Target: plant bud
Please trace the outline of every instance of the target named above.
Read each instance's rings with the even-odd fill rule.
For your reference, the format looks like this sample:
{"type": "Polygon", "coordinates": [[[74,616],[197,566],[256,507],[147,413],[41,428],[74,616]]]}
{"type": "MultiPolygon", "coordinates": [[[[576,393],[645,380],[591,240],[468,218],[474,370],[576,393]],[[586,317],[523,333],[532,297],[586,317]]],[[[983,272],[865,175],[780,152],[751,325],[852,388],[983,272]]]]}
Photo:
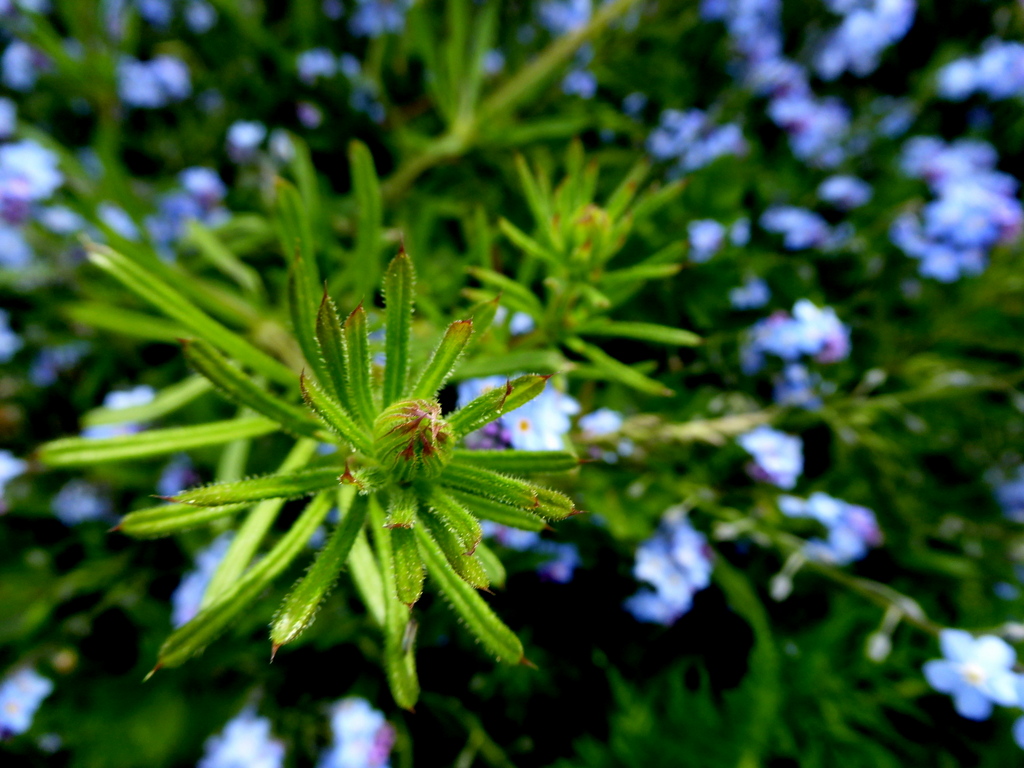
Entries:
{"type": "Polygon", "coordinates": [[[377,418],[374,425],[375,452],[380,463],[391,475],[395,481],[401,482],[419,478],[432,478],[440,474],[452,457],[455,440],[448,424],[441,416],[440,406],[435,402],[424,400],[399,401],[385,409],[377,418]]]}

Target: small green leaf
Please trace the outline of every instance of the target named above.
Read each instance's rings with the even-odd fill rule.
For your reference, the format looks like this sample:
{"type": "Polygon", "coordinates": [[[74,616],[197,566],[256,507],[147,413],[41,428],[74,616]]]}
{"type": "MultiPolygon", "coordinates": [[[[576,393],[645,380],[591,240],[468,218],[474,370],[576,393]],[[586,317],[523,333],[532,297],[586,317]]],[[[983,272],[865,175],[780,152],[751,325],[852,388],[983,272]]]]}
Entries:
{"type": "Polygon", "coordinates": [[[476,555],[490,583],[499,588],[504,588],[506,583],[507,573],[500,559],[487,545],[481,544],[477,550],[476,555]]]}
{"type": "Polygon", "coordinates": [[[567,370],[574,367],[565,357],[554,349],[543,349],[541,350],[517,350],[489,356],[478,356],[471,360],[464,360],[453,375],[456,380],[463,380],[488,376],[516,374],[524,370],[550,374],[567,370]]]}
{"type": "Polygon", "coordinates": [[[200,340],[184,343],[184,354],[190,366],[211,381],[221,394],[237,404],[248,407],[257,412],[278,422],[283,429],[296,435],[318,438],[319,428],[307,412],[289,404],[254,383],[251,377],[230,363],[210,345],[200,340]]]}
{"type": "Polygon", "coordinates": [[[273,622],[270,636],[272,643],[276,647],[295,640],[312,623],[321,604],[333,587],[349,555],[356,537],[362,530],[366,515],[366,507],[364,503],[353,505],[356,494],[354,488],[344,487],[338,491],[338,508],[341,518],[327,543],[318,554],[312,565],[285,600],[273,622]]]}
{"type": "Polygon", "coordinates": [[[202,526],[231,515],[245,508],[246,504],[238,504],[214,507],[197,507],[190,505],[172,503],[135,511],[124,516],[115,530],[134,538],[156,538],[202,526]]]}
{"type": "Polygon", "coordinates": [[[410,344],[412,318],[414,301],[415,273],[411,260],[403,250],[391,261],[384,278],[384,293],[386,317],[386,331],[385,364],[382,400],[382,408],[402,398],[406,388],[409,374],[410,344]]]}
{"type": "Polygon", "coordinates": [[[391,533],[396,585],[396,593],[401,602],[410,606],[418,601],[423,592],[424,569],[417,547],[415,536],[412,528],[402,527],[391,528],[391,533]]]}
{"type": "Polygon", "coordinates": [[[318,284],[313,282],[301,256],[296,254],[288,274],[287,294],[290,314],[294,333],[307,364],[315,374],[320,382],[326,378],[325,366],[317,340],[317,306],[318,284]]]}
{"type": "Polygon", "coordinates": [[[453,461],[499,472],[509,473],[514,475],[537,474],[552,474],[569,472],[578,468],[581,462],[577,456],[567,451],[529,451],[507,450],[474,450],[456,449],[453,461]]]}
{"type": "Polygon", "coordinates": [[[191,376],[158,392],[152,401],[144,405],[118,409],[108,408],[96,408],[82,415],[81,424],[86,427],[113,424],[150,422],[173,413],[212,389],[211,382],[200,376],[191,376]]]}
{"type": "Polygon", "coordinates": [[[640,185],[647,175],[650,169],[650,161],[644,158],[636,162],[620,184],[608,199],[605,209],[611,219],[616,220],[622,215],[635,197],[640,185]]]}
{"type": "Polygon", "coordinates": [[[422,558],[433,581],[456,613],[479,640],[499,661],[516,664],[523,660],[523,649],[518,637],[498,618],[476,590],[460,577],[447,561],[440,547],[423,525],[413,529],[422,558]]]}
{"type": "Polygon", "coordinates": [[[186,299],[183,295],[140,265],[114,250],[97,244],[90,244],[88,250],[91,261],[110,274],[135,293],[187,328],[190,332],[234,357],[257,372],[277,382],[290,385],[294,382],[294,374],[289,368],[211,318],[186,299]]]}
{"type": "Polygon", "coordinates": [[[303,268],[307,273],[308,281],[315,285],[319,283],[318,271],[316,266],[314,240],[310,218],[301,195],[294,185],[278,176],[275,181],[278,222],[282,251],[288,255],[295,254],[297,250],[303,261],[303,268]]]}
{"type": "Polygon", "coordinates": [[[386,619],[382,577],[376,559],[370,546],[364,528],[357,535],[348,559],[348,565],[354,583],[362,601],[368,612],[378,626],[384,628],[386,619]]]}
{"type": "Polygon", "coordinates": [[[402,707],[411,710],[418,699],[420,690],[415,665],[415,656],[411,647],[406,647],[405,638],[410,616],[409,608],[398,600],[395,572],[393,567],[394,555],[392,544],[392,531],[384,527],[384,514],[374,495],[369,501],[370,528],[373,532],[383,588],[383,596],[385,607],[385,663],[389,685],[396,703],[402,707]]]}
{"type": "Polygon", "coordinates": [[[423,371],[413,393],[413,399],[433,400],[438,392],[453,372],[455,365],[469,341],[473,331],[473,320],[464,320],[452,323],[447,329],[426,367],[423,371]]]}
{"type": "Polygon", "coordinates": [[[353,190],[357,207],[356,238],[352,264],[358,265],[356,284],[358,295],[368,296],[377,284],[380,271],[379,258],[381,235],[383,224],[383,205],[380,183],[370,150],[362,142],[354,140],[349,143],[348,154],[353,190]]]}
{"type": "Polygon", "coordinates": [[[343,332],[339,316],[334,302],[325,290],[318,312],[316,322],[316,334],[318,347],[324,364],[324,378],[321,383],[328,389],[349,412],[353,411],[348,391],[343,332]]]}
{"type": "Polygon", "coordinates": [[[157,667],[177,667],[203,649],[226,629],[231,623],[257,599],[262,592],[300,553],[331,507],[333,493],[321,493],[311,501],[289,530],[268,553],[216,600],[202,609],[196,617],[170,635],[161,647],[157,667]]]}
{"type": "Polygon", "coordinates": [[[532,316],[539,317],[543,315],[544,309],[539,299],[525,286],[513,279],[492,270],[479,267],[469,267],[468,270],[471,275],[482,282],[502,291],[506,301],[511,297],[525,311],[532,316]]]}
{"type": "Polygon", "coordinates": [[[127,459],[140,459],[166,455],[197,448],[218,445],[240,439],[262,436],[280,429],[279,423],[260,417],[221,421],[191,426],[148,430],[132,435],[95,439],[77,437],[63,438],[45,444],[38,449],[38,459],[50,467],[65,467],[84,466],[127,459]]]}
{"type": "Polygon", "coordinates": [[[538,504],[534,512],[548,519],[557,521],[579,513],[569,497],[557,491],[540,486],[532,486],[537,495],[538,504]]]}
{"type": "Polygon", "coordinates": [[[702,343],[701,337],[694,333],[689,331],[651,323],[614,321],[602,319],[595,319],[576,326],[574,330],[581,334],[635,339],[673,346],[696,346],[702,343]]]}
{"type": "Polygon", "coordinates": [[[269,475],[236,482],[214,484],[184,491],[172,498],[175,502],[197,506],[218,506],[228,504],[252,502],[278,498],[287,499],[298,498],[338,484],[339,469],[335,467],[329,467],[295,472],[269,475]]]}
{"type": "Polygon", "coordinates": [[[571,348],[588,358],[608,379],[645,393],[660,396],[673,396],[675,392],[659,382],[646,376],[629,366],[612,357],[599,348],[575,337],[570,337],[566,342],[571,348]]]}
{"type": "Polygon", "coordinates": [[[348,396],[354,408],[354,415],[360,419],[365,427],[372,427],[377,411],[374,404],[371,382],[371,358],[368,335],[367,318],[365,310],[360,304],[348,317],[343,327],[344,345],[346,356],[345,360],[348,388],[348,396]]]}
{"type": "Polygon", "coordinates": [[[495,499],[505,501],[524,509],[533,509],[538,503],[536,490],[524,481],[484,469],[453,463],[446,467],[440,478],[440,483],[446,487],[488,496],[495,499]]]}
{"type": "Polygon", "coordinates": [[[558,254],[553,252],[529,236],[509,221],[503,217],[498,220],[499,228],[511,242],[526,254],[534,257],[556,268],[561,267],[561,260],[558,254]]]}
{"type": "Polygon", "coordinates": [[[503,525],[531,531],[539,531],[549,527],[543,518],[532,512],[519,508],[505,502],[486,497],[479,494],[451,489],[449,492],[452,497],[468,510],[478,517],[503,525]]]}
{"type": "Polygon", "coordinates": [[[353,418],[343,407],[324,392],[315,383],[306,380],[304,376],[300,378],[300,388],[305,401],[326,426],[350,444],[357,450],[368,455],[372,452],[372,445],[370,436],[357,424],[353,418]]]}
{"type": "Polygon", "coordinates": [[[469,310],[469,317],[473,323],[474,333],[464,353],[469,354],[478,347],[482,339],[485,338],[493,323],[500,305],[500,296],[496,296],[492,299],[481,302],[469,310]]]}
{"type": "Polygon", "coordinates": [[[483,533],[479,522],[468,510],[449,495],[434,487],[430,495],[430,504],[436,515],[443,523],[445,527],[453,532],[461,543],[462,547],[462,554],[472,554],[481,541],[483,533]]]}
{"type": "Polygon", "coordinates": [[[220,239],[212,230],[195,219],[191,219],[187,224],[185,244],[195,246],[203,257],[221,273],[230,278],[244,290],[256,297],[262,297],[264,292],[259,273],[236,256],[220,239]]]}
{"type": "Polygon", "coordinates": [[[409,488],[398,486],[392,486],[388,493],[388,509],[384,527],[391,528],[401,527],[405,528],[412,527],[415,523],[418,502],[415,493],[409,488]]]}
{"type": "Polygon", "coordinates": [[[189,335],[189,331],[181,324],[172,322],[167,319],[113,306],[107,302],[78,302],[64,305],[57,310],[74,322],[94,328],[140,339],[164,342],[174,344],[181,338],[189,335]]]}
{"type": "Polygon", "coordinates": [[[419,521],[428,527],[432,536],[438,543],[448,561],[459,576],[477,589],[489,587],[489,581],[480,560],[473,554],[467,553],[464,543],[449,526],[447,520],[432,509],[424,509],[419,516],[419,521]]]}
{"type": "Polygon", "coordinates": [[[539,395],[544,389],[549,377],[545,376],[528,374],[507,382],[504,388],[497,387],[484,393],[448,417],[448,422],[456,439],[461,438],[495,420],[503,414],[520,407],[539,395]]]}

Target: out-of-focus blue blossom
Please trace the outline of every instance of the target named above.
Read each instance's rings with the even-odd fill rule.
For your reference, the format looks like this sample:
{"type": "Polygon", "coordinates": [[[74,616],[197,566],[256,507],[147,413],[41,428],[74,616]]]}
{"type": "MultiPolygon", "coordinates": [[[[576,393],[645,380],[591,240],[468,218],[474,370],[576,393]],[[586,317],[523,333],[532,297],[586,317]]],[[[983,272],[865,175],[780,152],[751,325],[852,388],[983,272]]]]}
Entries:
{"type": "Polygon", "coordinates": [[[272,131],[268,143],[268,148],[271,155],[278,162],[284,164],[290,162],[295,158],[295,147],[293,142],[287,131],[279,128],[272,131]]]}
{"type": "Polygon", "coordinates": [[[594,436],[601,436],[615,433],[621,429],[624,420],[622,414],[609,408],[600,408],[581,417],[578,421],[579,428],[585,435],[594,436]]]}
{"type": "Polygon", "coordinates": [[[87,224],[84,218],[65,206],[54,205],[39,209],[35,219],[45,228],[54,234],[61,235],[70,235],[84,230],[87,224]]]}
{"type": "Polygon", "coordinates": [[[563,438],[568,432],[571,426],[569,417],[578,413],[580,407],[577,401],[570,396],[550,386],[537,397],[502,417],[510,432],[510,438],[513,448],[527,451],[550,450],[558,450],[563,448],[563,438]]]}
{"type": "Polygon", "coordinates": [[[749,242],[751,234],[751,223],[749,217],[742,217],[733,222],[729,229],[729,239],[732,245],[739,247],[745,247],[749,242]]]}
{"type": "Polygon", "coordinates": [[[413,0],[356,0],[356,6],[349,21],[349,30],[357,37],[378,37],[384,34],[401,32],[404,27],[405,16],[413,0]]]}
{"type": "Polygon", "coordinates": [[[323,0],[321,7],[323,12],[326,17],[332,20],[337,20],[342,17],[344,10],[344,6],[341,0],[323,0]]]}
{"type": "MultiPolygon", "coordinates": [[[[102,407],[113,410],[119,410],[148,404],[154,399],[155,395],[153,388],[146,385],[140,385],[128,390],[121,390],[109,392],[104,399],[102,407]]],[[[124,422],[120,423],[89,426],[82,430],[81,436],[94,439],[126,435],[136,433],[143,429],[143,425],[135,422],[124,422]]]]}
{"type": "Polygon", "coordinates": [[[173,191],[160,197],[157,203],[158,211],[146,218],[146,227],[160,254],[167,260],[173,257],[172,246],[186,234],[188,222],[195,220],[209,226],[217,226],[230,218],[229,212],[220,205],[226,193],[226,188],[220,177],[214,170],[203,167],[191,167],[181,172],[178,177],[184,191],[173,191]]]}
{"type": "Polygon", "coordinates": [[[226,140],[227,155],[236,163],[243,163],[248,162],[254,158],[259,147],[267,136],[267,127],[259,121],[237,121],[229,127],[226,140]]]}
{"type": "Polygon", "coordinates": [[[105,493],[90,482],[80,479],[73,479],[65,484],[51,501],[51,509],[57,518],[67,526],[73,526],[84,522],[96,520],[110,520],[112,511],[111,502],[105,493]]]}
{"type": "Polygon", "coordinates": [[[770,354],[788,362],[796,361],[803,355],[813,356],[816,361],[823,363],[834,363],[847,357],[850,349],[849,330],[838,318],[831,307],[819,308],[806,298],[795,302],[792,314],[785,312],[776,312],[754,325],[749,332],[747,341],[742,351],[742,367],[746,374],[756,373],[763,365],[764,354],[770,354]]]}
{"type": "Polygon", "coordinates": [[[646,94],[639,92],[633,92],[624,97],[622,104],[622,111],[628,116],[639,119],[649,100],[646,94]]]}
{"type": "Polygon", "coordinates": [[[783,235],[783,245],[788,250],[800,250],[825,246],[831,241],[832,231],[827,222],[819,215],[806,209],[794,206],[772,206],[764,211],[760,219],[760,226],[767,231],[783,235]]]}
{"type": "Polygon", "coordinates": [[[840,12],[846,16],[837,29],[827,36],[815,59],[815,66],[820,78],[832,81],[847,71],[859,77],[863,77],[874,72],[885,49],[902,39],[912,26],[916,10],[916,0],[870,0],[840,12]]]}
{"type": "Polygon", "coordinates": [[[564,94],[579,96],[584,99],[591,99],[596,94],[598,85],[596,77],[592,72],[582,68],[575,68],[566,75],[562,82],[562,90],[564,94]]]}
{"type": "Polygon", "coordinates": [[[800,438],[771,428],[766,425],[762,425],[736,438],[738,444],[752,456],[753,461],[747,468],[748,474],[756,480],[770,483],[780,488],[788,490],[793,488],[803,471],[803,444],[800,438]]]}
{"type": "Polygon", "coordinates": [[[518,311],[513,313],[509,319],[507,307],[502,306],[498,306],[493,322],[497,325],[503,324],[508,319],[510,333],[514,336],[519,336],[532,332],[536,326],[533,317],[524,312],[518,311]]]}
{"type": "Polygon", "coordinates": [[[690,246],[689,258],[696,263],[703,263],[708,261],[721,249],[725,242],[727,231],[724,225],[714,220],[695,220],[688,224],[688,231],[690,246]]]}
{"type": "Polygon", "coordinates": [[[504,70],[505,66],[505,57],[501,50],[495,49],[490,49],[483,55],[482,66],[483,72],[488,76],[495,76],[504,70]]]}
{"type": "Polygon", "coordinates": [[[897,138],[903,135],[909,130],[917,116],[917,107],[911,100],[889,96],[875,98],[871,103],[870,110],[878,119],[876,130],[878,134],[887,138],[897,138]]]}
{"type": "Polygon", "coordinates": [[[1024,523],[1024,466],[1020,466],[1016,470],[1015,474],[1009,477],[1001,476],[994,477],[994,495],[1005,516],[1009,519],[1018,522],[1024,523]]]}
{"type": "Polygon", "coordinates": [[[979,721],[989,719],[994,705],[1014,706],[1019,704],[1017,685],[1018,676],[1014,674],[1013,667],[1016,661],[1016,653],[1003,639],[989,635],[976,638],[966,631],[954,629],[943,629],[938,636],[944,658],[927,661],[923,667],[924,677],[935,690],[952,696],[954,707],[960,716],[979,721]]]}
{"type": "Polygon", "coordinates": [[[576,30],[588,22],[592,13],[592,0],[546,0],[538,7],[538,17],[542,26],[555,36],[560,36],[576,30]]]}
{"type": "Polygon", "coordinates": [[[211,210],[221,203],[226,193],[226,186],[216,171],[205,167],[190,167],[179,174],[179,181],[186,192],[192,196],[207,210],[211,210]]]}
{"type": "Polygon", "coordinates": [[[17,109],[15,104],[11,99],[5,98],[0,98],[0,140],[7,140],[11,138],[15,131],[17,123],[17,109]]]}
{"type": "Polygon", "coordinates": [[[137,241],[140,236],[138,227],[127,212],[115,203],[109,202],[102,202],[97,207],[97,217],[115,233],[128,240],[137,241]]]}
{"type": "Polygon", "coordinates": [[[678,512],[669,512],[663,519],[656,533],[638,546],[633,572],[636,579],[651,585],[654,589],[643,589],[625,601],[625,608],[639,621],[671,625],[692,608],[693,594],[709,586],[713,566],[711,550],[704,535],[694,529],[684,515],[678,512]]]}
{"type": "Polygon", "coordinates": [[[480,520],[484,537],[493,539],[503,546],[518,551],[529,551],[534,549],[542,539],[538,532],[525,530],[502,525],[489,520],[480,520]]]}
{"type": "Polygon", "coordinates": [[[542,540],[534,550],[538,553],[548,556],[547,560],[538,567],[537,572],[542,580],[562,584],[571,582],[575,571],[582,563],[578,549],[575,544],[542,540]]]}
{"type": "Polygon", "coordinates": [[[216,570],[226,554],[232,538],[232,532],[227,532],[215,539],[211,544],[196,555],[193,569],[184,576],[171,597],[172,613],[171,619],[173,627],[180,627],[196,616],[199,612],[206,589],[216,570]]]}
{"type": "Polygon", "coordinates": [[[14,456],[12,452],[8,450],[0,450],[0,514],[7,512],[7,505],[4,496],[6,486],[10,481],[24,473],[28,467],[27,462],[14,456]]]}
{"type": "Polygon", "coordinates": [[[29,373],[29,380],[37,386],[46,387],[53,385],[57,381],[60,374],[76,366],[91,349],[91,345],[84,341],[75,341],[64,344],[44,347],[40,350],[32,364],[29,373]]]}
{"type": "Polygon", "coordinates": [[[866,182],[856,177],[847,175],[834,175],[824,180],[817,189],[818,198],[842,210],[851,210],[869,202],[873,193],[871,186],[866,182]]]}
{"type": "Polygon", "coordinates": [[[29,729],[36,712],[44,699],[53,691],[53,682],[29,667],[23,667],[6,676],[0,686],[0,741],[25,732],[29,729]]]}
{"type": "Polygon", "coordinates": [[[24,268],[30,264],[34,256],[33,250],[19,229],[0,222],[0,267],[14,270],[24,268]]]}
{"type": "Polygon", "coordinates": [[[63,184],[64,178],[58,167],[58,158],[56,154],[31,139],[0,146],[0,218],[12,225],[21,224],[29,218],[32,205],[47,199],[63,184]]]}
{"type": "Polygon", "coordinates": [[[124,104],[130,107],[149,109],[160,108],[188,98],[192,92],[190,75],[187,65],[180,59],[167,55],[160,55],[148,61],[141,61],[129,56],[123,57],[117,65],[118,93],[124,104]]]}
{"type": "Polygon", "coordinates": [[[138,10],[140,17],[147,23],[161,30],[165,30],[170,24],[173,18],[174,9],[172,0],[135,0],[135,4],[138,10]]]}
{"type": "Polygon", "coordinates": [[[332,706],[330,716],[333,738],[330,746],[321,756],[316,768],[388,768],[390,753],[396,739],[395,729],[385,718],[381,712],[373,708],[367,700],[357,697],[349,697],[341,700],[332,706]]]}
{"type": "Polygon", "coordinates": [[[702,110],[693,109],[685,112],[677,110],[666,110],[662,113],[658,127],[648,136],[646,145],[649,153],[657,160],[677,160],[677,170],[684,173],[696,170],[707,165],[719,157],[730,155],[744,155],[747,151],[747,144],[738,124],[714,125],[702,110]]]}
{"type": "Polygon", "coordinates": [[[4,310],[0,308],[0,363],[6,363],[22,348],[24,341],[10,328],[9,321],[9,314],[4,310]]]}
{"type": "Polygon", "coordinates": [[[313,130],[319,127],[323,121],[323,112],[316,104],[306,101],[302,101],[297,104],[296,109],[296,116],[302,126],[310,130],[313,130]]]}
{"type": "Polygon", "coordinates": [[[321,47],[305,51],[299,54],[297,61],[298,78],[307,85],[314,85],[319,78],[329,79],[334,77],[338,70],[338,62],[335,56],[329,49],[321,47]]]}
{"type": "Polygon", "coordinates": [[[809,371],[807,367],[799,363],[789,363],[784,368],[781,374],[774,379],[773,399],[779,405],[814,409],[821,408],[822,402],[817,390],[822,382],[820,376],[809,371]]]}
{"type": "Polygon", "coordinates": [[[181,454],[172,459],[161,472],[157,485],[157,493],[161,496],[170,497],[198,483],[200,478],[188,456],[181,454]]]}
{"type": "Polygon", "coordinates": [[[194,34],[204,34],[214,27],[217,21],[218,16],[216,10],[210,3],[203,0],[189,0],[185,7],[184,15],[187,26],[194,34]]]}
{"type": "Polygon", "coordinates": [[[819,561],[839,565],[846,565],[863,558],[871,547],[878,546],[882,540],[882,535],[873,512],[867,508],[852,504],[817,491],[806,499],[789,496],[780,496],[778,502],[780,510],[789,517],[814,519],[826,528],[828,537],[824,540],[817,538],[808,540],[805,550],[809,557],[819,561]]]}
{"type": "Polygon", "coordinates": [[[773,99],[767,109],[768,116],[788,134],[791,148],[795,156],[816,167],[827,168],[835,167],[845,159],[846,153],[843,144],[851,126],[849,109],[836,98],[819,98],[807,93],[796,93],[773,99]]]}
{"type": "Polygon", "coordinates": [[[1015,197],[1019,185],[1014,178],[995,170],[998,157],[992,145],[976,140],[960,140],[947,144],[936,137],[915,137],[905,143],[901,157],[901,168],[906,175],[926,180],[936,197],[918,214],[906,212],[897,217],[890,230],[890,239],[907,255],[920,260],[920,274],[946,282],[954,281],[963,275],[979,274],[986,265],[988,251],[996,245],[1016,241],[1024,227],[1024,209],[1015,197]]]}
{"type": "Polygon", "coordinates": [[[365,114],[374,122],[382,123],[386,116],[384,106],[379,102],[376,84],[363,74],[362,66],[358,59],[350,54],[343,54],[339,60],[340,70],[349,82],[351,87],[350,106],[356,111],[365,114]]]}
{"type": "Polygon", "coordinates": [[[16,39],[10,42],[0,57],[0,80],[6,86],[12,90],[23,92],[31,91],[34,87],[39,75],[49,67],[49,60],[44,54],[22,40],[16,39]]]}
{"type": "Polygon", "coordinates": [[[465,445],[468,449],[477,450],[502,450],[512,447],[510,429],[499,419],[471,433],[464,438],[465,445]]]}
{"type": "Polygon", "coordinates": [[[257,715],[254,709],[247,708],[229,722],[219,734],[209,737],[204,746],[204,754],[197,764],[197,768],[279,768],[283,765],[285,753],[284,742],[273,738],[270,720],[257,715]]]}
{"type": "Polygon", "coordinates": [[[966,57],[955,60],[944,66],[938,73],[938,93],[943,98],[954,101],[961,101],[976,93],[983,93],[995,101],[1024,95],[1024,44],[1017,41],[1005,41],[994,39],[986,43],[984,50],[976,57],[966,57]]]}
{"type": "Polygon", "coordinates": [[[765,306],[771,298],[771,293],[767,284],[763,279],[749,275],[741,286],[731,289],[729,293],[729,299],[732,307],[740,310],[755,309],[765,306]]]}

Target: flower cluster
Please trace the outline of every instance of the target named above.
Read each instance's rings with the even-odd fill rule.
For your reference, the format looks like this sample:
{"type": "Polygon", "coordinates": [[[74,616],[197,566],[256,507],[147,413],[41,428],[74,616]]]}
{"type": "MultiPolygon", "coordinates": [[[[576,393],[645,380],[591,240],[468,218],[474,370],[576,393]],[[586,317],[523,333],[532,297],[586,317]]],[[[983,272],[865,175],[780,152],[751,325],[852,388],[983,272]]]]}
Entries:
{"type": "Polygon", "coordinates": [[[828,0],[829,8],[844,17],[838,28],[828,35],[815,57],[815,67],[818,74],[823,80],[834,80],[847,71],[859,77],[867,76],[877,69],[882,53],[889,47],[904,38],[913,23],[916,10],[916,0],[828,0]]]}
{"type": "Polygon", "coordinates": [[[172,246],[186,234],[186,227],[191,220],[210,226],[216,226],[226,221],[231,216],[222,204],[227,189],[220,176],[213,169],[202,167],[192,167],[181,172],[178,177],[180,188],[162,195],[157,202],[157,213],[146,218],[146,227],[154,244],[163,258],[170,260],[174,258],[172,246]]]}
{"type": "Polygon", "coordinates": [[[32,250],[25,238],[21,227],[39,213],[39,205],[50,198],[63,184],[64,178],[58,167],[58,156],[32,139],[0,145],[0,266],[9,269],[19,269],[28,266],[33,256],[32,250]]]}
{"type": "Polygon", "coordinates": [[[753,462],[747,468],[748,473],[753,479],[769,483],[783,489],[792,489],[803,472],[803,444],[800,438],[762,425],[740,436],[737,440],[740,446],[752,456],[753,462]]]}
{"type": "Polygon", "coordinates": [[[758,372],[765,365],[765,355],[772,355],[787,363],[797,362],[802,356],[809,356],[819,363],[834,363],[846,358],[850,350],[849,329],[840,321],[831,307],[819,308],[807,299],[801,299],[794,304],[792,313],[782,311],[776,312],[755,324],[749,331],[741,354],[743,371],[749,375],[758,372]]]}
{"type": "Polygon", "coordinates": [[[268,719],[257,715],[254,709],[248,708],[228,722],[219,734],[210,737],[206,742],[203,756],[197,764],[197,768],[234,768],[239,765],[248,768],[282,768],[285,754],[284,743],[272,735],[271,724],[268,719]]]}
{"type": "Polygon", "coordinates": [[[658,127],[652,131],[647,140],[647,151],[658,161],[675,161],[674,169],[677,174],[684,174],[702,168],[720,157],[731,155],[744,155],[747,151],[747,145],[739,125],[735,123],[716,125],[705,112],[697,109],[682,111],[670,109],[662,113],[658,127]]]}
{"type": "Polygon", "coordinates": [[[331,707],[330,720],[333,737],[332,744],[322,755],[317,764],[318,768],[387,768],[389,764],[389,755],[395,742],[396,735],[394,727],[387,721],[382,713],[374,708],[364,699],[357,697],[348,697],[337,702],[331,707]]]}
{"type": "Polygon", "coordinates": [[[867,508],[849,503],[817,491],[806,499],[785,495],[779,497],[778,502],[780,510],[789,517],[814,519],[827,529],[826,539],[815,538],[809,539],[804,550],[813,559],[838,565],[847,565],[864,557],[870,548],[881,544],[882,535],[873,512],[867,508]]]}
{"type": "Polygon", "coordinates": [[[126,106],[142,109],[158,109],[189,98],[192,94],[191,78],[188,67],[181,59],[168,55],[159,55],[148,61],[141,61],[129,56],[124,57],[118,64],[117,71],[119,96],[126,106]]]}
{"type": "Polygon", "coordinates": [[[1004,41],[995,39],[989,41],[980,55],[959,58],[945,65],[937,75],[938,92],[941,97],[953,101],[962,101],[977,93],[982,93],[995,101],[1024,95],[1024,44],[1016,41],[1004,41]]]}
{"type": "Polygon", "coordinates": [[[643,589],[626,601],[625,608],[639,621],[670,625],[691,609],[694,594],[709,585],[713,566],[711,550],[704,535],[692,527],[683,513],[674,510],[665,515],[656,533],[638,547],[633,572],[636,579],[651,585],[654,589],[643,589]]]}

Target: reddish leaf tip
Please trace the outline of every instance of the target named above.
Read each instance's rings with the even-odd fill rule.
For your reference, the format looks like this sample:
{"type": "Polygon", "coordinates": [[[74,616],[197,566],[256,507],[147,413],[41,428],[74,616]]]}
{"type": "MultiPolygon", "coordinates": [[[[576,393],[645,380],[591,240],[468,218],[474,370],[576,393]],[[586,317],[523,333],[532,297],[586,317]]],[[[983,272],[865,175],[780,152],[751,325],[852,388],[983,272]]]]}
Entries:
{"type": "Polygon", "coordinates": [[[519,662],[520,665],[526,666],[537,671],[539,667],[524,655],[519,662]]]}
{"type": "Polygon", "coordinates": [[[270,663],[273,663],[274,660],[278,651],[281,647],[281,643],[276,643],[272,645],[270,660],[270,663]]]}

